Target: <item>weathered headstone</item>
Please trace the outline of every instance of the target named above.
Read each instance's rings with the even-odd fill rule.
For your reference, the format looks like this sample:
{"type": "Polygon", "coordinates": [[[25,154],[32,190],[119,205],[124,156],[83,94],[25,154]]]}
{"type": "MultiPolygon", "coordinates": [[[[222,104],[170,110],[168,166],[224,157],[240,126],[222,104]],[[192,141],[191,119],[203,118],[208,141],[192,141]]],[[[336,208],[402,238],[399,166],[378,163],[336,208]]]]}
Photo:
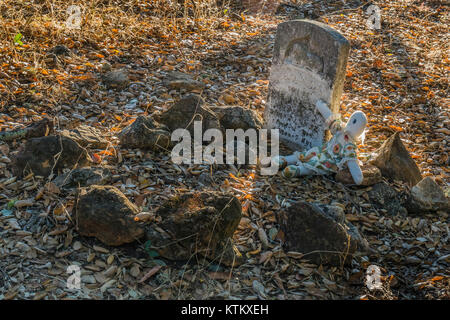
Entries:
{"type": "Polygon", "coordinates": [[[333,112],[338,112],[340,99],[345,78],[345,73],[350,46],[348,41],[341,34],[324,24],[318,22],[306,20],[294,20],[279,24],[277,30],[269,86],[269,99],[265,114],[266,128],[280,130],[280,139],[292,147],[303,149],[321,145],[324,140],[325,120],[315,109],[316,102],[320,99],[327,103],[333,112]]]}

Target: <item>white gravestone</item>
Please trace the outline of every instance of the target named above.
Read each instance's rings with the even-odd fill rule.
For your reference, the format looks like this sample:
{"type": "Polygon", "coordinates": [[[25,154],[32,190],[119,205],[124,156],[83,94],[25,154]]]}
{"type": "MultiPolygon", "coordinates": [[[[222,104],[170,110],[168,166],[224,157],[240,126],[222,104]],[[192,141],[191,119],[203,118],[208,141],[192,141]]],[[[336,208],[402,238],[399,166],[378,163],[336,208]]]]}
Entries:
{"type": "Polygon", "coordinates": [[[288,145],[299,150],[304,150],[323,144],[325,136],[325,120],[315,108],[316,102],[322,100],[327,103],[333,113],[339,112],[339,104],[344,82],[347,62],[350,46],[348,41],[341,34],[324,24],[318,22],[306,20],[294,20],[282,23],[278,26],[274,48],[274,52],[269,81],[269,95],[268,104],[265,111],[265,121],[268,129],[279,129],[280,139],[288,145]]]}

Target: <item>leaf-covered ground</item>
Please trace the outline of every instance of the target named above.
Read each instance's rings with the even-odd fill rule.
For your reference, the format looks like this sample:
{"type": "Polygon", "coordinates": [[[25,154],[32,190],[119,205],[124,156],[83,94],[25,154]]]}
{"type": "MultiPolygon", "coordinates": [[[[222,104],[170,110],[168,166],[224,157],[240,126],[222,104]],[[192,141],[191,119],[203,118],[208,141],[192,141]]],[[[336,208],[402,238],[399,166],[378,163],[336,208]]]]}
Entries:
{"type": "MultiPolygon", "coordinates": [[[[367,5],[361,1],[286,1],[276,12],[255,14],[241,5],[215,4],[211,1],[190,1],[185,8],[175,1],[122,1],[108,0],[78,1],[82,11],[81,29],[66,29],[68,1],[4,1],[0,4],[0,130],[16,129],[47,116],[56,117],[60,128],[70,128],[82,123],[98,127],[112,144],[105,150],[89,150],[96,160],[113,172],[114,184],[144,211],[152,211],[171,195],[192,190],[206,189],[231,191],[242,201],[245,215],[235,235],[236,247],[249,258],[244,265],[231,269],[203,260],[184,263],[162,262],[148,255],[143,242],[119,248],[106,248],[95,240],[80,237],[74,229],[70,217],[74,196],[63,197],[49,180],[31,176],[19,180],[11,174],[9,157],[24,141],[0,146],[5,154],[0,160],[0,212],[11,212],[15,216],[0,215],[0,297],[6,299],[54,299],[71,298],[126,299],[224,298],[229,299],[330,299],[381,298],[386,299],[449,298],[449,222],[447,213],[413,216],[396,216],[387,211],[374,208],[367,196],[368,188],[347,188],[330,178],[317,177],[288,181],[279,176],[261,177],[253,167],[230,167],[214,171],[208,166],[174,166],[166,154],[119,148],[115,135],[138,116],[169,108],[184,92],[169,89],[161,83],[168,71],[175,70],[190,74],[207,85],[201,94],[210,105],[237,104],[262,112],[266,103],[268,78],[276,26],[287,19],[303,17],[326,23],[345,35],[352,45],[341,108],[344,118],[356,110],[363,110],[369,117],[369,129],[365,145],[359,148],[363,161],[395,131],[402,131],[402,139],[425,176],[430,175],[448,192],[449,164],[448,72],[450,67],[448,42],[449,8],[445,1],[373,1],[381,10],[381,30],[367,28],[367,5]],[[277,242],[275,212],[287,203],[301,199],[335,204],[344,208],[347,217],[369,241],[374,251],[370,256],[355,256],[352,266],[342,268],[313,265],[299,254],[283,252],[277,242]],[[133,82],[123,91],[106,90],[99,78],[106,60],[114,68],[126,68],[133,82]],[[372,263],[382,268],[384,290],[369,292],[363,284],[366,267],[372,263]],[[83,290],[68,290],[66,268],[74,263],[82,266],[83,290]],[[57,45],[64,45],[72,51],[70,55],[52,55],[51,50],[57,45]],[[201,173],[212,178],[212,183],[198,184],[201,173]],[[261,243],[262,231],[272,240],[267,247],[261,243]],[[135,109],[125,107],[131,99],[139,99],[135,109]],[[26,200],[22,206],[13,206],[15,200],[26,200]]],[[[397,184],[398,191],[406,187],[397,184]]]]}

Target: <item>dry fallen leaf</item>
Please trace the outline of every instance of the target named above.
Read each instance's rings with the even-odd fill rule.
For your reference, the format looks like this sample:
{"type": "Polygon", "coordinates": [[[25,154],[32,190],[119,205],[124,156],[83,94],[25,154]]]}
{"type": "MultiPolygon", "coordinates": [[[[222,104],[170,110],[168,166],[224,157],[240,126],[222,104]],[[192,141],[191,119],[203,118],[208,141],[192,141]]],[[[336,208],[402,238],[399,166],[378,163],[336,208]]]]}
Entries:
{"type": "Polygon", "coordinates": [[[154,267],[145,274],[138,282],[141,283],[146,281],[147,280],[159,271],[159,270],[163,267],[159,265],[154,267]]]}

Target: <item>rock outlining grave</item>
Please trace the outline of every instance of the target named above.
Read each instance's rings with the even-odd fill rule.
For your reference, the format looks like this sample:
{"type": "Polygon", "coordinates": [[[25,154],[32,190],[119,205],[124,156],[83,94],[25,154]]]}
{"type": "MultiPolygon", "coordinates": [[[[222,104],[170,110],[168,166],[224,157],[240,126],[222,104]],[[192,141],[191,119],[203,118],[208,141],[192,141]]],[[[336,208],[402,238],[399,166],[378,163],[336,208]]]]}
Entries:
{"type": "Polygon", "coordinates": [[[165,126],[158,123],[150,117],[139,116],[134,122],[122,130],[118,135],[121,144],[125,147],[158,150],[167,150],[171,145],[171,134],[165,126]]]}
{"type": "Polygon", "coordinates": [[[180,128],[189,130],[192,137],[194,136],[194,121],[202,121],[202,130],[203,134],[207,129],[221,129],[219,120],[216,114],[208,107],[204,104],[204,100],[199,95],[193,94],[188,94],[181,99],[165,112],[159,115],[158,121],[166,126],[172,131],[180,128]]]}
{"type": "Polygon", "coordinates": [[[58,187],[67,189],[70,188],[86,187],[92,185],[104,185],[109,177],[109,170],[105,168],[97,167],[86,167],[84,168],[79,168],[72,170],[67,173],[57,176],[53,182],[58,187]]]}
{"type": "Polygon", "coordinates": [[[446,211],[450,210],[450,204],[449,200],[444,193],[437,183],[430,177],[427,177],[423,179],[411,189],[411,193],[407,203],[407,207],[408,213],[415,213],[413,214],[425,213],[442,210],[442,211],[446,211]]]}
{"type": "Polygon", "coordinates": [[[245,108],[238,106],[227,106],[223,107],[219,106],[210,107],[217,115],[220,121],[220,123],[223,129],[242,129],[245,131],[249,129],[261,129],[263,125],[263,121],[255,111],[245,108]]]}
{"type": "Polygon", "coordinates": [[[420,171],[415,162],[411,157],[409,153],[401,141],[399,132],[396,132],[395,134],[388,138],[376,152],[375,158],[370,163],[378,167],[380,170],[383,176],[393,180],[399,180],[407,183],[411,186],[413,186],[419,182],[422,178],[420,171]]]}
{"type": "MultiPolygon", "coordinates": [[[[363,180],[360,186],[370,186],[375,184],[381,182],[382,176],[380,170],[375,166],[368,164],[361,166],[363,174],[363,180]]],[[[336,176],[336,180],[346,185],[354,185],[355,183],[353,178],[347,166],[345,168],[337,172],[336,176]]]]}
{"type": "Polygon", "coordinates": [[[69,130],[62,130],[60,134],[63,136],[70,138],[77,142],[81,146],[87,148],[103,149],[107,147],[109,142],[105,139],[100,131],[96,128],[85,125],[81,125],[75,129],[69,130]]]}
{"type": "Polygon", "coordinates": [[[184,89],[188,91],[200,91],[206,87],[204,83],[193,79],[189,74],[187,74],[175,71],[172,71],[167,74],[162,83],[167,86],[171,89],[184,89]]]}
{"type": "Polygon", "coordinates": [[[306,202],[297,202],[286,209],[279,214],[278,219],[285,236],[285,248],[289,251],[294,251],[304,254],[304,259],[308,259],[317,264],[329,264],[339,266],[350,263],[353,255],[356,251],[365,252],[368,250],[368,243],[359,233],[356,227],[347,222],[343,211],[340,207],[319,205],[306,202]]]}
{"type": "Polygon", "coordinates": [[[198,254],[228,265],[241,263],[242,257],[235,256],[231,238],[237,227],[242,216],[242,209],[239,200],[231,195],[219,193],[203,192],[199,193],[187,193],[169,200],[160,207],[156,213],[161,217],[161,222],[156,227],[150,226],[147,231],[147,238],[162,257],[173,260],[187,260],[198,254]]]}
{"type": "Polygon", "coordinates": [[[140,223],[134,220],[135,215],[140,211],[129,201],[123,193],[113,186],[94,186],[80,189],[75,206],[75,224],[79,233],[84,236],[95,237],[106,245],[117,246],[135,241],[144,235],[144,230],[140,223]]]}
{"type": "Polygon", "coordinates": [[[4,131],[0,132],[0,141],[11,141],[17,139],[30,138],[46,136],[53,133],[54,128],[54,124],[52,119],[44,118],[41,120],[33,123],[26,127],[22,129],[16,129],[9,131],[4,131]]]}
{"type": "Polygon", "coordinates": [[[34,174],[46,177],[53,172],[55,173],[64,168],[72,169],[76,167],[82,167],[91,163],[90,157],[85,149],[81,147],[78,143],[71,139],[63,136],[57,136],[53,135],[44,137],[29,139],[13,159],[13,170],[16,175],[21,176],[30,169],[34,174]]]}
{"type": "Polygon", "coordinates": [[[269,81],[269,100],[264,115],[267,127],[280,130],[280,139],[291,147],[303,150],[322,145],[325,137],[325,120],[315,109],[316,102],[320,99],[328,104],[332,112],[337,113],[345,78],[345,73],[350,46],[348,41],[341,34],[324,24],[318,22],[306,20],[295,20],[282,23],[278,26],[274,48],[274,52],[269,81]]]}

